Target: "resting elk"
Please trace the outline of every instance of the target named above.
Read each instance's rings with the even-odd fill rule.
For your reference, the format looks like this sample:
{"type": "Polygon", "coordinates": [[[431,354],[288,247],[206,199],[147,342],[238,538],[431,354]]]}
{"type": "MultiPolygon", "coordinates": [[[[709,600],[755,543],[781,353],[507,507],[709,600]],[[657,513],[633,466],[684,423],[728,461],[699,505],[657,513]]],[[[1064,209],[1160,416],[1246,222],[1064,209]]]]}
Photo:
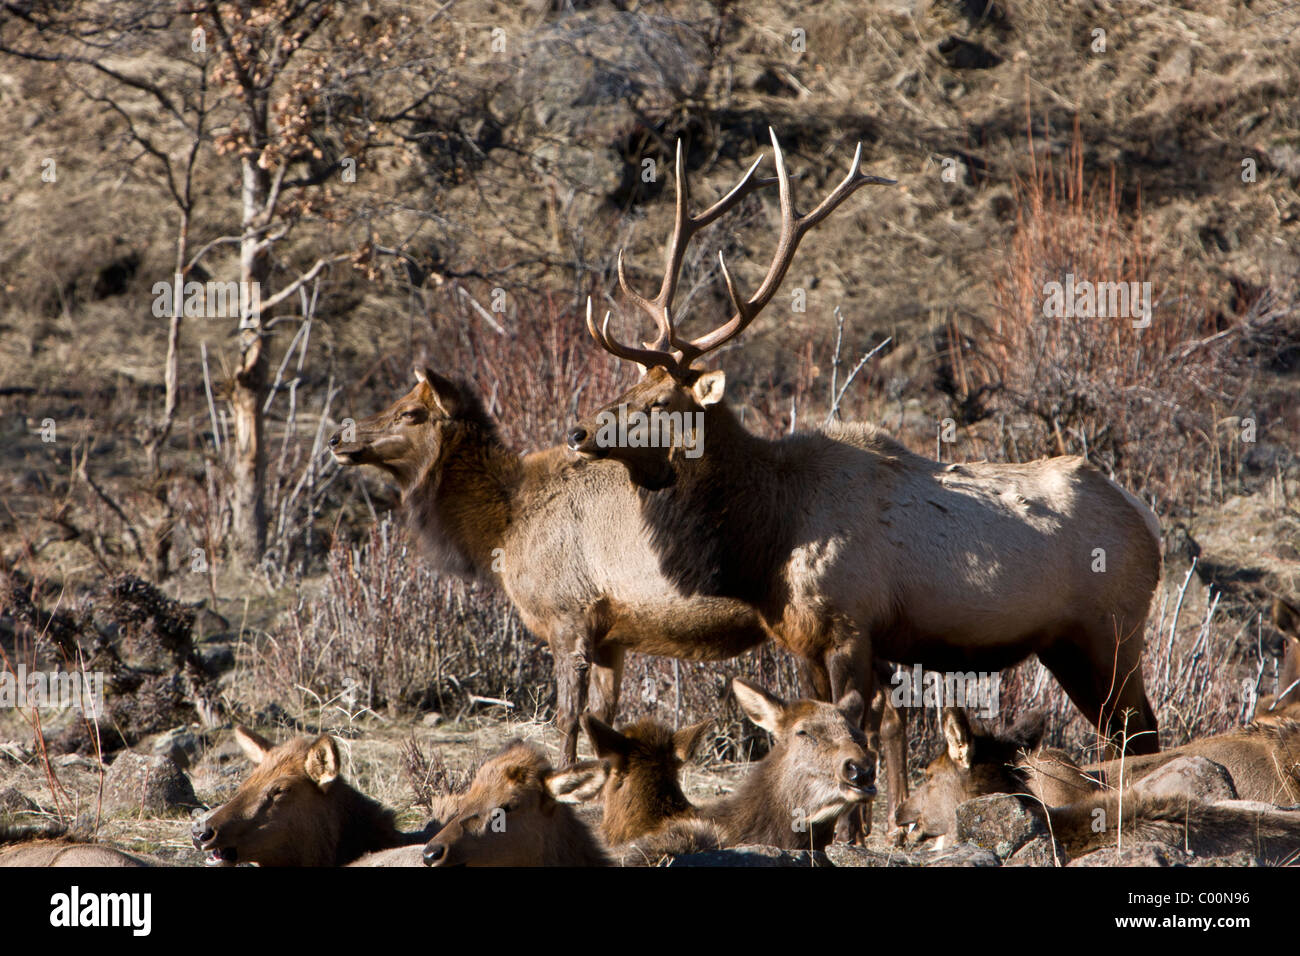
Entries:
{"type": "MultiPolygon", "coordinates": [[[[774,133],[782,221],[771,266],[753,297],[744,298],[723,262],[723,276],[734,312],[724,324],[691,340],[678,330],[671,306],[686,242],[694,230],[679,166],[678,211],[660,292],[650,301],[629,288],[620,258],[619,279],[623,294],[658,326],[657,339],[641,348],[622,344],[588,312],[589,331],[605,351],[644,367],[642,381],[570,432],[569,447],[593,463],[621,462],[636,485],[662,573],[684,594],[728,596],[753,606],[779,642],[805,660],[813,696],[833,701],[852,688],[873,701],[876,663],[887,660],[939,671],[996,671],[1037,654],[1090,723],[1109,739],[1114,717],[1129,710],[1127,748],[1139,754],[1157,749],[1155,716],[1147,700],[1140,669],[1144,622],[1162,568],[1158,521],[1143,503],[1077,456],[1015,464],[941,464],[919,456],[868,424],[836,424],[770,441],[748,432],[724,399],[725,375],[697,367],[696,362],[742,333],[775,295],[801,238],[865,178],[851,176],[811,213],[798,215],[774,133]],[[656,421],[700,422],[699,454],[679,454],[673,442],[610,442],[610,421],[656,421]]],[[[891,813],[906,795],[904,725],[880,739],[880,701],[868,711],[868,739],[885,753],[891,813]]]]}

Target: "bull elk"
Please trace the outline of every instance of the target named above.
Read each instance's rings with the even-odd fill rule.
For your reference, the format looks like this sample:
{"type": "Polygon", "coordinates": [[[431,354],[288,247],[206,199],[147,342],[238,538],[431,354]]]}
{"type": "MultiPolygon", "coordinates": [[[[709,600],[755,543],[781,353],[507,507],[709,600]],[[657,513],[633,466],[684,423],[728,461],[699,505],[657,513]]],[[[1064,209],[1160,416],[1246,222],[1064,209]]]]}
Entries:
{"type": "Polygon", "coordinates": [[[396,828],[393,813],[351,786],[340,774],[340,758],[335,740],[328,735],[296,737],[276,746],[247,728],[237,727],[234,737],[247,758],[256,766],[227,802],[195,820],[191,833],[195,847],[206,854],[205,864],[218,867],[250,862],[269,867],[304,866],[419,866],[422,843],[454,812],[454,798],[446,797],[436,800],[433,810],[437,821],[420,833],[402,833],[396,828]]]}
{"type": "MultiPolygon", "coordinates": [[[[725,373],[698,368],[696,362],[742,333],[775,295],[801,239],[861,184],[881,181],[857,173],[858,156],[849,174],[810,214],[797,215],[779,145],[772,134],[782,214],[774,257],[756,293],[745,298],[723,263],[722,273],[733,312],[722,325],[693,340],[680,334],[671,307],[686,244],[699,225],[687,212],[687,187],[678,158],[676,222],[658,295],[649,301],[630,288],[619,257],[621,292],[658,327],[656,340],[639,348],[622,343],[588,311],[589,332],[604,351],[644,367],[642,381],[570,431],[570,451],[592,463],[620,462],[638,489],[642,514],[654,540],[659,570],[684,594],[730,597],[754,607],[779,643],[804,659],[810,692],[824,701],[855,689],[872,702],[879,662],[917,663],[937,671],[1000,671],[1036,653],[1090,723],[1109,739],[1115,714],[1131,710],[1129,752],[1155,751],[1157,725],[1140,672],[1144,622],[1161,571],[1160,526],[1149,508],[1078,456],[1018,464],[942,464],[920,457],[869,424],[834,424],[771,441],[749,433],[724,400],[725,373]],[[609,422],[656,422],[702,422],[699,453],[676,454],[677,441],[610,442],[609,422]]],[[[869,710],[868,739],[884,743],[891,812],[906,795],[904,720],[886,712],[877,699],[869,710]]]]}

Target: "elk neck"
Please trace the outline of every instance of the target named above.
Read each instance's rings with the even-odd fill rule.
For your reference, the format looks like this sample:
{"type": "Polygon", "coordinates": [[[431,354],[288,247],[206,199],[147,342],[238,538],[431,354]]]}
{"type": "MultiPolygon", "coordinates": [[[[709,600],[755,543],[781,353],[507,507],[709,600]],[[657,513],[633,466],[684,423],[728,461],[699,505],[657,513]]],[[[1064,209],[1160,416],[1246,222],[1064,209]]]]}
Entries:
{"type": "Polygon", "coordinates": [[[525,472],[520,458],[503,444],[492,422],[461,422],[447,438],[438,456],[428,464],[402,498],[409,518],[430,553],[429,557],[444,571],[469,576],[486,576],[492,564],[495,549],[503,547],[525,472]]]}

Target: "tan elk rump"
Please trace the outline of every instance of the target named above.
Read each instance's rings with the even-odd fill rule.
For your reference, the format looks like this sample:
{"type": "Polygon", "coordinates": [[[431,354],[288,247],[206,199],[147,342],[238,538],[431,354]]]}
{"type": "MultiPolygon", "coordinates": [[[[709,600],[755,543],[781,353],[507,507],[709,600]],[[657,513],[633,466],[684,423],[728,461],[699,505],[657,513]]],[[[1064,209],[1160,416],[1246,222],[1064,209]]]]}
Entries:
{"type": "MultiPolygon", "coordinates": [[[[623,293],[654,320],[659,334],[644,348],[622,345],[589,314],[589,330],[603,349],[647,368],[641,381],[570,432],[569,448],[592,463],[621,462],[637,487],[662,571],[683,593],[734,598],[753,606],[779,642],[805,659],[811,692],[827,701],[855,688],[872,701],[877,662],[892,661],[942,671],[1000,671],[1036,653],[1089,721],[1110,735],[1112,717],[1129,708],[1132,752],[1154,751],[1156,720],[1144,690],[1140,669],[1144,623],[1161,568],[1159,526],[1150,509],[1080,458],[1066,457],[1020,464],[943,465],[917,455],[870,425],[839,425],[769,441],[749,433],[723,400],[725,375],[692,367],[695,361],[741,333],[775,294],[800,238],[851,192],[857,168],[812,214],[798,216],[777,146],[782,223],[772,264],[754,296],[745,299],[723,267],[734,312],[722,326],[692,341],[681,336],[670,309],[683,246],[694,230],[683,212],[685,185],[679,174],[678,222],[660,295],[648,302],[630,289],[620,269],[623,293]],[[661,415],[703,416],[702,454],[694,458],[666,448],[609,444],[600,423],[661,415]]],[[[868,735],[874,746],[883,720],[891,805],[905,795],[905,715],[876,700],[869,712],[868,735]]]]}

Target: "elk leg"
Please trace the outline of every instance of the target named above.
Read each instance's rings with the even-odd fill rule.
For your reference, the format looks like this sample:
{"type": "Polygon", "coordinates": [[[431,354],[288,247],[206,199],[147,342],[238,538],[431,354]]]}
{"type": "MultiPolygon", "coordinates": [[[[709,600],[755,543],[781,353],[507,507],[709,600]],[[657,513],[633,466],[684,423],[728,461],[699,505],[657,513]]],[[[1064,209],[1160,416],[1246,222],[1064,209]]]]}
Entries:
{"type": "Polygon", "coordinates": [[[879,732],[881,745],[881,758],[884,764],[887,789],[887,823],[891,826],[895,825],[897,809],[908,798],[907,757],[907,709],[896,707],[891,700],[891,668],[885,662],[876,661],[876,674],[879,684],[879,689],[872,703],[872,711],[876,709],[876,699],[880,702],[879,732]]]}
{"type": "Polygon", "coordinates": [[[590,675],[588,711],[612,727],[617,713],[624,662],[625,650],[624,645],[606,642],[597,648],[590,675]]]}
{"type": "Polygon", "coordinates": [[[1076,643],[1059,643],[1040,652],[1039,657],[1089,723],[1100,730],[1107,758],[1117,756],[1122,743],[1114,737],[1123,730],[1127,731],[1127,749],[1130,754],[1155,753],[1158,749],[1156,718],[1147,699],[1140,671],[1141,642],[1130,639],[1116,648],[1113,636],[1091,643],[1085,637],[1076,643]],[[1123,714],[1130,711],[1126,729],[1123,714]],[[1091,646],[1098,650],[1091,654],[1085,649],[1091,646]]]}
{"type": "Polygon", "coordinates": [[[801,694],[808,699],[828,701],[832,700],[830,677],[824,662],[818,659],[800,657],[797,662],[797,670],[800,680],[801,694]]]}
{"type": "MultiPolygon", "coordinates": [[[[874,705],[876,695],[869,641],[854,631],[845,633],[843,628],[837,628],[837,638],[831,651],[826,655],[825,670],[829,680],[832,701],[837,701],[851,690],[857,690],[866,704],[864,718],[868,749],[875,754],[880,754],[880,716],[874,705]]],[[[836,842],[861,843],[871,831],[874,800],[869,798],[859,806],[842,815],[836,823],[835,838],[836,842]]]]}
{"type": "Polygon", "coordinates": [[[577,743],[580,726],[580,718],[586,709],[588,688],[588,677],[591,659],[590,644],[587,638],[575,639],[567,637],[558,637],[551,640],[557,683],[557,726],[565,735],[563,758],[565,766],[575,763],[577,758],[577,743]]]}

